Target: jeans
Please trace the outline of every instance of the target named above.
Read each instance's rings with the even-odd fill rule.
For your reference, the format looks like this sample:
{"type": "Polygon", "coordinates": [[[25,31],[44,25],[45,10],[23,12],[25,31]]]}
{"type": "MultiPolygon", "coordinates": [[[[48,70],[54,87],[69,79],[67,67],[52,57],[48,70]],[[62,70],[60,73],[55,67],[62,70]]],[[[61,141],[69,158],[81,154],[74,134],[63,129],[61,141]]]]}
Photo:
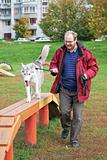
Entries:
{"type": "Polygon", "coordinates": [[[60,105],[59,107],[60,111],[60,117],[62,128],[65,129],[70,130],[70,142],[73,141],[78,140],[79,137],[82,124],[82,118],[83,104],[85,103],[81,102],[81,103],[77,101],[77,96],[76,92],[72,92],[68,90],[63,88],[62,86],[61,89],[59,93],[60,105]]]}

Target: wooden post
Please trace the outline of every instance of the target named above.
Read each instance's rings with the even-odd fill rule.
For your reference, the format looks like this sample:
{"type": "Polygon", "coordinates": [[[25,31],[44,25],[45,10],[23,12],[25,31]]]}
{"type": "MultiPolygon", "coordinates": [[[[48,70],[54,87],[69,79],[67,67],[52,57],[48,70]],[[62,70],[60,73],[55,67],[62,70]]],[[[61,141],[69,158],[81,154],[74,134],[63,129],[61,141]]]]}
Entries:
{"type": "Polygon", "coordinates": [[[12,144],[8,151],[9,152],[6,152],[5,160],[13,160],[13,144],[12,144]]]}
{"type": "Polygon", "coordinates": [[[41,110],[40,108],[39,115],[39,121],[40,125],[45,125],[46,127],[49,123],[49,114],[48,105],[44,106],[41,110]]]}
{"type": "Polygon", "coordinates": [[[29,118],[26,120],[25,121],[25,143],[28,144],[33,144],[31,145],[36,144],[37,140],[36,141],[37,136],[36,133],[37,135],[36,130],[36,113],[34,114],[29,118]]]}

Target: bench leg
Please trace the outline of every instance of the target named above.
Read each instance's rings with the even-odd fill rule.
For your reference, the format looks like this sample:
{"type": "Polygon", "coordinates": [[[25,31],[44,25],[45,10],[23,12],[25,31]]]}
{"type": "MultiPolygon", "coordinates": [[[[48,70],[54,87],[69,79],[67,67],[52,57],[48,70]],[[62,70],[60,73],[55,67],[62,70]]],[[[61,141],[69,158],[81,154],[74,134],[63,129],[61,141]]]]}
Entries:
{"type": "Polygon", "coordinates": [[[49,114],[48,105],[45,106],[41,109],[39,111],[39,121],[40,125],[45,125],[46,127],[49,123],[49,114]]]}
{"type": "Polygon", "coordinates": [[[25,143],[28,144],[33,144],[31,145],[36,144],[36,137],[37,137],[36,133],[37,135],[36,130],[36,113],[34,114],[29,118],[26,120],[25,121],[25,143]]]}
{"type": "Polygon", "coordinates": [[[7,151],[9,152],[6,152],[5,160],[13,160],[13,144],[12,144],[9,150],[7,151]]]}

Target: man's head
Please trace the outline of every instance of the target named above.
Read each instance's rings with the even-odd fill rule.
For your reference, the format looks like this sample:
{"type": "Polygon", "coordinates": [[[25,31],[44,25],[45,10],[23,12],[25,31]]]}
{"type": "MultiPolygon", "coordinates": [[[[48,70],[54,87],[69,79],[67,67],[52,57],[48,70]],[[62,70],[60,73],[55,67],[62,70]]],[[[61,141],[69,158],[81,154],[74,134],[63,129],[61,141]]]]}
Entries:
{"type": "Polygon", "coordinates": [[[64,38],[64,42],[68,50],[72,51],[72,49],[73,51],[76,46],[77,38],[77,33],[72,31],[68,31],[66,32],[65,33],[64,38]]]}

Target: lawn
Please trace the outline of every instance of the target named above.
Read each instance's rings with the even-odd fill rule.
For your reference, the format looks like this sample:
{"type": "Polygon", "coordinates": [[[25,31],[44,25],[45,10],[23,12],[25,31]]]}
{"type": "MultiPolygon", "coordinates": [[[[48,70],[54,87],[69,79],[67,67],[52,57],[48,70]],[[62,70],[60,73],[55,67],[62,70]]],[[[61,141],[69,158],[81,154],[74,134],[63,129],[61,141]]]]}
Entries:
{"type": "MultiPolygon", "coordinates": [[[[91,93],[89,100],[85,103],[84,112],[84,121],[82,129],[80,138],[81,146],[79,149],[75,149],[68,147],[69,142],[69,138],[65,141],[61,141],[60,136],[61,128],[60,124],[59,119],[53,119],[50,123],[48,127],[41,128],[38,124],[38,140],[36,146],[26,145],[24,143],[24,125],[22,125],[15,139],[14,147],[15,147],[14,154],[15,152],[14,159],[17,160],[60,160],[58,159],[65,160],[107,160],[107,73],[106,69],[107,64],[106,59],[107,61],[107,41],[97,42],[92,41],[90,42],[84,42],[84,45],[89,48],[93,54],[97,59],[99,66],[99,72],[97,76],[92,80],[92,84],[91,93]]],[[[12,65],[13,69],[12,73],[16,75],[15,77],[0,77],[0,108],[4,108],[13,103],[26,97],[25,90],[22,79],[20,74],[21,63],[29,63],[37,58],[44,44],[45,43],[33,43],[27,42],[29,43],[5,42],[0,42],[0,62],[6,62],[12,65]]],[[[42,92],[49,92],[53,81],[53,77],[51,76],[49,72],[45,72],[45,80],[44,84],[42,88],[42,92]]],[[[51,47],[49,55],[47,59],[49,62],[55,51],[63,42],[56,42],[51,43],[51,47]]]]}

